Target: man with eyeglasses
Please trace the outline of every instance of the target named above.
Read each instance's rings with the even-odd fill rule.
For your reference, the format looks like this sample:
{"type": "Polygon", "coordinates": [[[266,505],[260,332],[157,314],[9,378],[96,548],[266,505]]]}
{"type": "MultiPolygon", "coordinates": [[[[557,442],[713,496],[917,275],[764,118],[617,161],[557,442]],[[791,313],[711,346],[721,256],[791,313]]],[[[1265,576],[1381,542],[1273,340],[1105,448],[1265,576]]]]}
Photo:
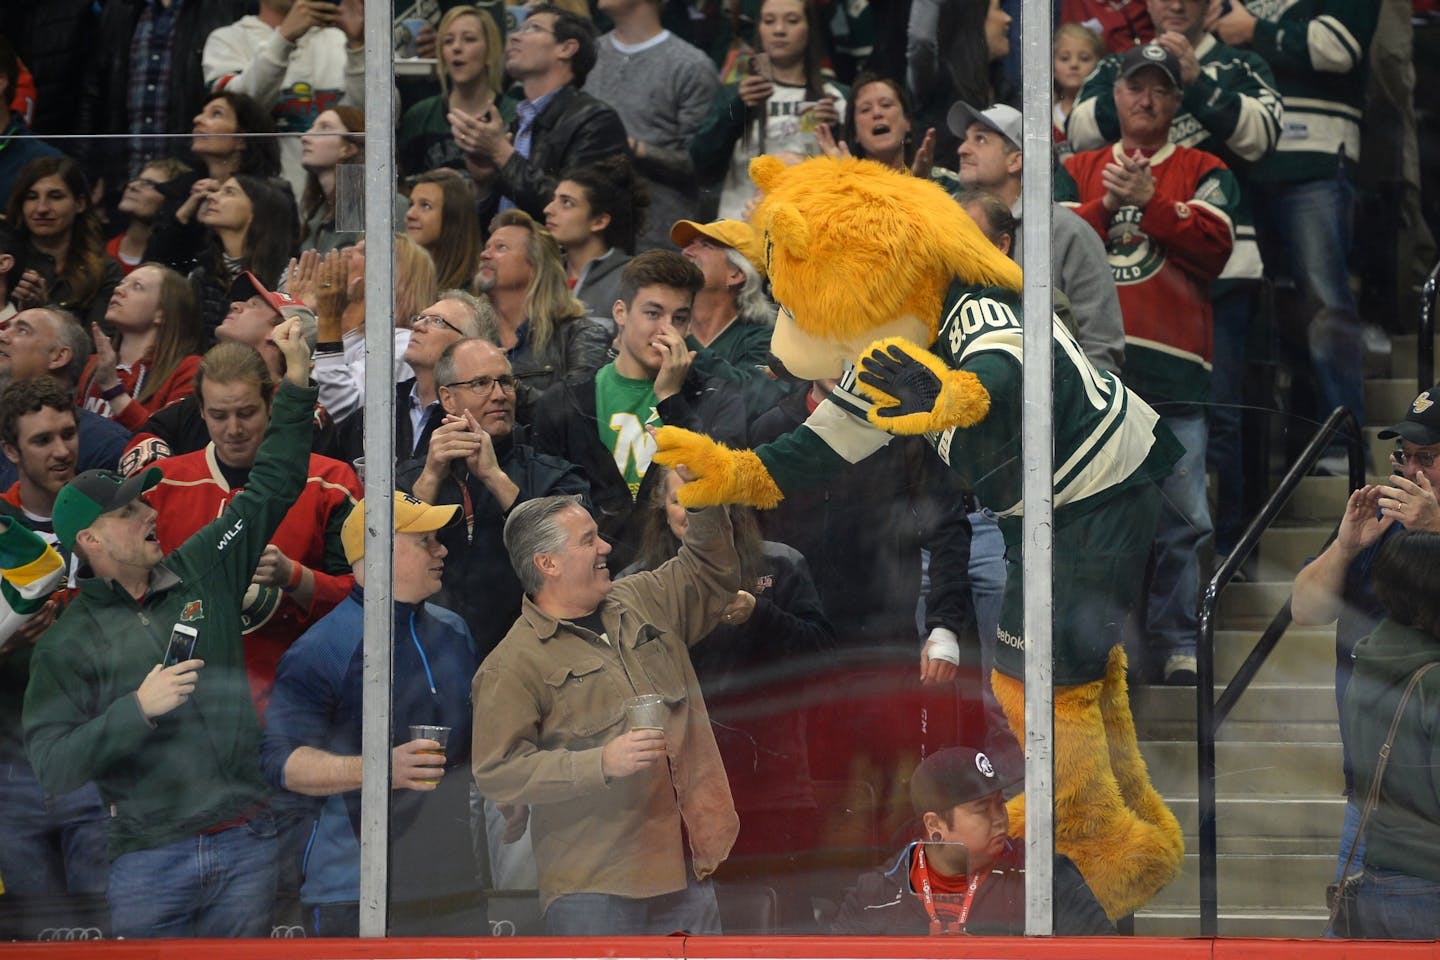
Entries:
{"type": "MultiPolygon", "coordinates": [[[[1378,434],[1381,439],[1394,439],[1397,445],[1392,453],[1389,482],[1365,485],[1350,494],[1335,538],[1320,554],[1302,568],[1294,579],[1291,611],[1294,624],[1301,626],[1323,626],[1336,623],[1336,704],[1342,702],[1351,676],[1354,646],[1387,614],[1374,593],[1373,566],[1385,541],[1406,529],[1440,531],[1440,509],[1435,492],[1440,488],[1440,383],[1416,396],[1405,419],[1378,434]]],[[[1341,715],[1342,744],[1347,742],[1344,765],[1348,801],[1336,868],[1336,880],[1354,844],[1356,863],[1363,860],[1363,839],[1356,839],[1361,808],[1352,793],[1353,781],[1343,711],[1341,715]]]]}
{"type": "MultiPolygon", "coordinates": [[[[411,338],[402,358],[411,368],[416,376],[395,383],[395,448],[398,460],[424,457],[431,434],[444,418],[436,387],[435,366],[442,352],[453,343],[468,337],[495,337],[496,324],[493,309],[489,304],[462,290],[444,290],[436,301],[410,319],[411,338]]],[[[364,412],[362,403],[352,400],[354,411],[338,423],[334,456],[351,462],[364,454],[364,412]]],[[[316,353],[333,365],[323,374],[317,361],[316,379],[328,380],[344,359],[336,352],[323,352],[323,343],[316,353]]],[[[346,381],[346,389],[357,390],[354,379],[346,381]]]]}
{"type": "Polygon", "coordinates": [[[522,590],[501,540],[505,519],[516,504],[536,497],[578,494],[588,501],[591,485],[579,468],[561,458],[537,453],[515,422],[516,392],[509,361],[495,344],[485,339],[469,338],[452,342],[439,354],[433,368],[442,414],[424,455],[401,464],[397,471],[397,485],[430,504],[460,504],[462,521],[438,533],[449,554],[437,602],[461,615],[474,635],[481,658],[496,646],[520,612],[522,590]]]}

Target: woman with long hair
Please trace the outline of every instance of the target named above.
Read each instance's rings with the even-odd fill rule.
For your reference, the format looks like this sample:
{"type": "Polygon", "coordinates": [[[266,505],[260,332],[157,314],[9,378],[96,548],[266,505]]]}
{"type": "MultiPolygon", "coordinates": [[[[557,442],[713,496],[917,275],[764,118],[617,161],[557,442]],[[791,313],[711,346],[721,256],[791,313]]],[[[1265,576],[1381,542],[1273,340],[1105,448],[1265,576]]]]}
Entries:
{"type": "Polygon", "coordinates": [[[298,213],[287,181],[240,174],[218,183],[208,179],[199,181],[184,204],[176,211],[175,224],[200,226],[200,243],[188,243],[189,230],[156,229],[151,241],[151,251],[162,262],[187,275],[196,291],[207,344],[213,341],[213,332],[230,308],[229,288],[236,277],[246,271],[252,272],[269,289],[276,289],[290,257],[295,252],[298,236],[298,213]]]}
{"type": "MultiPolygon", "coordinates": [[[[363,405],[365,385],[365,329],[366,315],[364,291],[366,241],[321,257],[316,251],[305,251],[288,272],[286,291],[316,309],[318,341],[315,357],[315,376],[324,408],[337,422],[363,405]],[[330,299],[334,308],[320,293],[319,286],[322,268],[342,278],[344,294],[330,299]]],[[[394,331],[394,383],[416,376],[403,358],[410,341],[410,319],[436,301],[438,293],[435,265],[429,254],[403,233],[395,234],[394,331]]]]}
{"type": "Polygon", "coordinates": [[[935,181],[950,192],[960,188],[958,178],[952,169],[935,164],[936,131],[931,127],[918,136],[909,96],[902,84],[894,78],[863,70],[855,79],[845,117],[843,141],[836,141],[828,127],[817,128],[816,137],[822,153],[832,157],[852,156],[873,160],[893,169],[935,181]]]}
{"type": "Polygon", "coordinates": [[[145,263],[121,280],[109,301],[103,318],[116,332],[108,338],[97,323],[90,326],[96,349],[82,373],[77,389],[77,402],[87,410],[109,417],[133,431],[140,429],[152,413],[193,392],[193,379],[200,360],[201,330],[194,292],[185,277],[160,263],[145,263]]]}
{"type": "Polygon", "coordinates": [[[430,254],[435,263],[439,284],[442,288],[471,289],[483,244],[481,230],[477,217],[474,190],[470,181],[453,170],[443,168],[420,175],[412,187],[404,221],[405,233],[430,254]]]}
{"type": "Polygon", "coordinates": [[[498,214],[491,223],[489,240],[481,256],[475,285],[489,298],[498,316],[501,348],[506,352],[517,380],[518,420],[529,424],[532,406],[542,392],[561,380],[584,380],[607,362],[614,329],[587,316],[587,307],[570,293],[560,247],[551,234],[525,212],[514,208],[498,214]]]}
{"type": "Polygon", "coordinates": [[[1015,97],[1004,71],[1004,59],[1010,52],[1009,29],[1012,18],[1001,8],[1001,0],[913,0],[909,22],[907,79],[920,124],[937,130],[936,155],[943,158],[954,157],[960,140],[945,122],[951,105],[960,100],[980,111],[997,102],[1009,103],[1015,97]]]}
{"type": "MultiPolygon", "coordinates": [[[[1387,615],[1353,650],[1353,672],[1345,690],[1341,712],[1344,737],[1354,775],[1353,804],[1370,807],[1341,873],[1360,873],[1350,930],[1337,933],[1371,939],[1435,939],[1440,936],[1440,761],[1440,732],[1435,728],[1436,704],[1440,699],[1440,668],[1424,674],[1401,712],[1401,698],[1417,671],[1440,658],[1440,533],[1411,528],[1386,540],[1374,560],[1373,579],[1375,594],[1387,615]],[[1390,726],[1398,720],[1383,773],[1378,767],[1390,726]]],[[[1340,538],[1374,536],[1376,543],[1396,517],[1384,496],[1389,487],[1371,486],[1357,492],[1361,507],[1351,509],[1342,523],[1340,538]],[[1369,533],[1346,533],[1354,513],[1368,518],[1369,533]]]]}
{"type": "Polygon", "coordinates": [[[635,253],[636,241],[650,201],[643,181],[636,176],[628,158],[615,157],[567,171],[556,186],[552,201],[544,209],[545,225],[564,251],[566,274],[573,295],[584,303],[592,317],[609,317],[618,291],[621,271],[635,253]]]}
{"type": "Polygon", "coordinates": [[[22,268],[12,272],[11,298],[19,310],[55,303],[77,314],[83,322],[94,322],[103,318],[112,291],[123,275],[118,263],[106,256],[100,219],[90,203],[90,185],[80,165],[64,155],[35,158],[20,169],[6,207],[6,220],[23,245],[22,268]]]}
{"type": "Polygon", "coordinates": [[[475,117],[496,105],[507,125],[513,118],[517,101],[504,92],[504,42],[491,15],[468,3],[449,8],[441,18],[437,35],[437,67],[443,92],[420,101],[405,111],[397,139],[397,159],[402,175],[412,176],[443,167],[465,170],[464,158],[454,139],[447,116],[455,108],[475,117]]]}
{"type": "Polygon", "coordinates": [[[300,160],[306,172],[305,189],[300,201],[301,249],[315,249],[322,253],[359,242],[360,232],[339,232],[336,227],[336,191],[337,169],[340,164],[364,164],[364,113],[355,107],[340,105],[326,110],[318,115],[307,133],[300,138],[300,160]]]}
{"type": "Polygon", "coordinates": [[[194,165],[204,173],[200,179],[223,180],[240,173],[264,177],[280,176],[279,142],[270,136],[242,136],[246,134],[275,134],[275,128],[269,112],[248,95],[222,90],[210,95],[193,119],[190,150],[196,161],[194,165]]]}
{"type": "Polygon", "coordinates": [[[749,160],[762,154],[802,157],[820,152],[813,136],[819,126],[838,125],[845,110],[848,89],[823,74],[824,51],[823,23],[813,0],[763,0],[757,32],[762,51],[746,58],[743,79],[722,89],[707,119],[691,144],[691,157],[701,182],[721,183],[720,218],[745,219],[746,207],[757,191],[748,174],[749,160]]]}
{"type": "MultiPolygon", "coordinates": [[[[834,649],[835,636],[803,557],[789,545],[763,540],[752,508],[730,507],[739,562],[741,589],[722,615],[720,625],[689,649],[742,824],[727,870],[745,862],[745,854],[757,855],[774,864],[776,855],[814,849],[820,838],[808,757],[804,685],[834,649]]],[[[676,473],[653,463],[646,475],[648,497],[639,558],[620,576],[656,568],[679,554],[689,517],[676,498],[682,481],[676,473]]],[[[768,884],[777,878],[762,875],[744,878],[768,884]]]]}

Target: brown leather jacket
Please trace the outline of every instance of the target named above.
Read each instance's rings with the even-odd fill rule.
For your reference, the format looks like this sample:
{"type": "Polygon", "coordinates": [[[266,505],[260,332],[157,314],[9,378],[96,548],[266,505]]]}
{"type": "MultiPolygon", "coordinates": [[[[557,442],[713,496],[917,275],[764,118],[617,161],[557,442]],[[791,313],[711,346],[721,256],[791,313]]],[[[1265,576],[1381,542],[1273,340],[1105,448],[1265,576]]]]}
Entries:
{"type": "Polygon", "coordinates": [[[527,596],[515,625],[482,665],[471,688],[474,707],[473,773],[481,793],[497,801],[528,803],[542,909],[560,895],[585,892],[644,898],[675,892],[687,886],[681,823],[688,835],[695,877],[703,880],[725,860],[738,832],[738,822],[722,762],[687,648],[716,628],[722,611],[740,586],[730,520],[722,507],[692,512],[686,538],[678,556],[655,570],[618,580],[600,610],[609,643],[580,626],[545,615],[527,596]],[[665,728],[669,762],[628,777],[606,780],[601,771],[602,747],[625,730],[624,699],[640,693],[661,693],[671,710],[665,728]]]}

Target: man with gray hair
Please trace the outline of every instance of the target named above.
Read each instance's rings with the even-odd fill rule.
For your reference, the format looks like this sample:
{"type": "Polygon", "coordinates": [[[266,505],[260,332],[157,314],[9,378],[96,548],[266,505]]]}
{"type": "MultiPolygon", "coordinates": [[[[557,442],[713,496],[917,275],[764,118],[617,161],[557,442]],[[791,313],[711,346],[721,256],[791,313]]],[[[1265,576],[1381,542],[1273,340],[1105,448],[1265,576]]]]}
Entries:
{"type": "MultiPolygon", "coordinates": [[[[411,337],[402,358],[416,374],[395,384],[395,449],[398,460],[424,457],[431,434],[443,419],[435,375],[435,366],[442,352],[450,345],[464,338],[481,338],[499,341],[495,310],[489,303],[461,290],[442,290],[435,302],[410,319],[411,337]]],[[[347,401],[346,407],[354,411],[338,423],[334,457],[350,462],[363,455],[363,395],[347,401]]],[[[322,346],[317,349],[316,376],[322,387],[322,398],[328,374],[322,376],[321,363],[326,357],[322,346]]],[[[348,389],[363,391],[363,379],[358,380],[351,376],[348,389]]]]}
{"type": "Polygon", "coordinates": [[[738,819],[688,648],[735,614],[730,609],[738,603],[739,571],[730,520],[723,507],[691,511],[680,554],[655,570],[610,582],[609,545],[576,497],[546,497],[519,504],[505,523],[504,542],[526,595],[514,627],[482,664],[471,689],[475,711],[472,769],[480,792],[503,803],[528,803],[545,932],[552,935],[721,933],[711,876],[727,856],[738,833],[738,819]]]}
{"type": "MultiPolygon", "coordinates": [[[[91,350],[90,339],[74,315],[60,306],[51,304],[22,311],[12,316],[0,332],[0,390],[15,380],[44,376],[57,380],[72,396],[91,350]]],[[[113,420],[77,407],[76,414],[80,453],[75,467],[76,473],[91,469],[115,469],[130,438],[130,432],[113,420]]],[[[0,489],[7,489],[19,479],[15,465],[6,459],[0,462],[0,489]]]]}
{"type": "Polygon", "coordinates": [[[672,242],[701,269],[705,283],[695,298],[687,341],[696,352],[695,368],[705,375],[739,387],[745,399],[748,424],[790,393],[794,385],[786,380],[777,380],[769,369],[770,341],[776,308],[766,296],[761,271],[764,262],[762,241],[752,226],[742,221],[723,219],[704,224],[688,220],[675,221],[671,231],[672,242]]]}
{"type": "Polygon", "coordinates": [[[397,469],[397,485],[424,501],[438,505],[459,504],[465,521],[440,531],[439,540],[450,551],[438,603],[460,614],[472,631],[481,659],[494,649],[520,612],[522,591],[506,556],[502,535],[506,518],[516,505],[540,496],[579,495],[588,503],[590,484],[581,469],[566,460],[537,452],[516,424],[516,381],[506,355],[488,339],[468,338],[451,343],[440,355],[433,371],[444,416],[433,432],[425,456],[403,462],[397,469]]]}

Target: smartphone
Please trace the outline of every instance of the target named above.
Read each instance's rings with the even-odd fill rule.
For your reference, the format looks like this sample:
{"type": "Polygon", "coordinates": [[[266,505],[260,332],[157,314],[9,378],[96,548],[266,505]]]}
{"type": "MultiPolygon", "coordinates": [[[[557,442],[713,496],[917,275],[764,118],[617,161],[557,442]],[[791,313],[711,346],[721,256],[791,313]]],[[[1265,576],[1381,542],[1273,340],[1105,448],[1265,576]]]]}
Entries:
{"type": "Polygon", "coordinates": [[[773,81],[774,77],[772,64],[769,55],[765,53],[752,53],[746,61],[745,70],[747,74],[761,77],[768,81],[773,81]]]}
{"type": "Polygon", "coordinates": [[[183,624],[175,624],[172,629],[165,658],[162,665],[167,668],[176,664],[193,658],[198,635],[198,631],[194,628],[183,624]]]}

